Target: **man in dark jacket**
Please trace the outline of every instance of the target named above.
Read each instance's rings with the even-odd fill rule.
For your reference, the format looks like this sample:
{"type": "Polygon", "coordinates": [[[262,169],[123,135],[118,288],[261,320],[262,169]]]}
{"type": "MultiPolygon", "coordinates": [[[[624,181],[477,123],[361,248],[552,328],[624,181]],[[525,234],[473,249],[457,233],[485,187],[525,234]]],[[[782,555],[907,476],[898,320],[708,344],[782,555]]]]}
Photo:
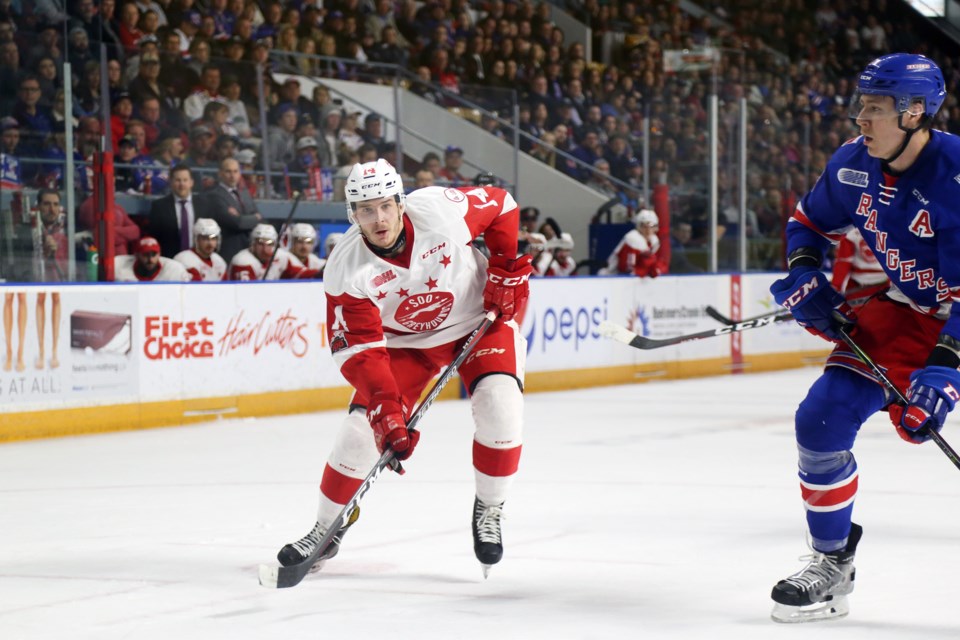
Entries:
{"type": "Polygon", "coordinates": [[[228,158],[221,161],[218,176],[219,180],[216,185],[204,193],[205,203],[210,215],[221,226],[221,247],[219,253],[228,263],[234,255],[249,245],[249,231],[263,219],[249,191],[242,183],[239,163],[234,158],[228,158]]]}

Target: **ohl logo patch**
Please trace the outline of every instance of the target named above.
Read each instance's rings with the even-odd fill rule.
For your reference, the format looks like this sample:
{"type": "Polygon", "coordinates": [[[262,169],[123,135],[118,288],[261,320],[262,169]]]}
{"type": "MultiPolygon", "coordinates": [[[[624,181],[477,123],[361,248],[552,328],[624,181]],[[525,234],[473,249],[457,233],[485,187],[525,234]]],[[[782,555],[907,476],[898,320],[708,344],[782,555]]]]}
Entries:
{"type": "Polygon", "coordinates": [[[457,203],[464,201],[466,197],[462,192],[456,189],[452,188],[446,188],[444,192],[445,197],[451,201],[457,203]]]}
{"type": "Polygon", "coordinates": [[[414,332],[430,331],[441,325],[450,314],[454,301],[454,296],[449,292],[433,292],[427,293],[414,294],[404,299],[395,313],[395,319],[398,323],[414,332]]]}

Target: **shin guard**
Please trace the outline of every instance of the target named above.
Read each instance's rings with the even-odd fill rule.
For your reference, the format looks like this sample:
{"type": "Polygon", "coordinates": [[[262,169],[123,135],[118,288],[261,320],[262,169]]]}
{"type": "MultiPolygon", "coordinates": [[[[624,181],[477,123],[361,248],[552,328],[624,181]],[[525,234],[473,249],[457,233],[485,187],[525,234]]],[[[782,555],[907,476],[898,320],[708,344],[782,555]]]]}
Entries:
{"type": "Polygon", "coordinates": [[[499,504],[504,501],[512,479],[518,468],[522,444],[523,398],[516,379],[507,375],[494,374],[485,377],[477,383],[471,398],[474,419],[476,427],[473,448],[473,458],[476,480],[476,496],[486,504],[499,504]]]}

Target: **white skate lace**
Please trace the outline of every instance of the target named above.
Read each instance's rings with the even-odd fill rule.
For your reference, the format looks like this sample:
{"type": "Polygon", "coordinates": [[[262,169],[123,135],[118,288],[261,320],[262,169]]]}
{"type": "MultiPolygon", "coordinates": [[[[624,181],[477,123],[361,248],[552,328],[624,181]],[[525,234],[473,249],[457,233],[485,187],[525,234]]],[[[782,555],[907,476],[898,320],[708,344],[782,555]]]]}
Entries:
{"type": "Polygon", "coordinates": [[[807,561],[808,565],[795,574],[785,579],[786,583],[792,584],[804,590],[808,590],[819,583],[832,584],[842,573],[831,557],[822,553],[814,553],[798,558],[802,561],[807,561]]]}
{"type": "Polygon", "coordinates": [[[312,531],[300,540],[292,544],[295,550],[304,557],[308,556],[312,553],[316,546],[326,533],[325,529],[321,528],[320,524],[316,523],[312,531]]]}
{"type": "Polygon", "coordinates": [[[502,511],[502,505],[496,505],[488,506],[478,502],[475,518],[477,525],[478,538],[482,542],[499,544],[501,541],[501,534],[500,521],[503,516],[502,511]]]}

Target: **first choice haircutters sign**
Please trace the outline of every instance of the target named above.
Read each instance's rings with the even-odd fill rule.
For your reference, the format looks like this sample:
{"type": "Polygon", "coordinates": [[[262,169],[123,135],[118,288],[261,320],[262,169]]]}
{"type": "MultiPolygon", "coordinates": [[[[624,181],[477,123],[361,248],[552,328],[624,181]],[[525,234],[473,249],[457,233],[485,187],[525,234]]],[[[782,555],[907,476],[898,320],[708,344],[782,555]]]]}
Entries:
{"type": "MultiPolygon", "coordinates": [[[[30,286],[4,288],[0,300],[12,322],[4,324],[0,352],[0,441],[181,424],[217,418],[343,408],[351,392],[332,359],[326,335],[326,306],[322,281],[260,283],[30,286]]],[[[801,365],[830,348],[791,323],[650,351],[631,349],[601,336],[598,327],[603,320],[619,323],[648,338],[669,337],[716,326],[702,310],[707,305],[744,318],[770,310],[767,288],[777,274],[661,277],[654,280],[627,277],[534,279],[531,283],[530,303],[520,324],[527,351],[525,388],[528,392],[632,382],[660,377],[679,377],[801,365]]]]}

